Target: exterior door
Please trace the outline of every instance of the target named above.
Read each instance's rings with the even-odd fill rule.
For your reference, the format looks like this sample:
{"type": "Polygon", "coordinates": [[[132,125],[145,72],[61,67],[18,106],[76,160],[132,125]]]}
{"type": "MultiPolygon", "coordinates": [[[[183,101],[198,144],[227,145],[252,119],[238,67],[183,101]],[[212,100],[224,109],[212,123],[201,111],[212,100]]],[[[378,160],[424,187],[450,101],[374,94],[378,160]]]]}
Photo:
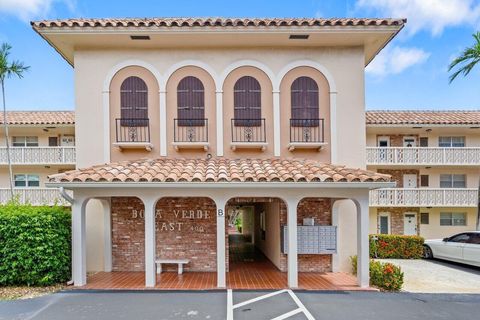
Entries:
{"type": "Polygon", "coordinates": [[[403,187],[406,188],[417,188],[417,175],[415,174],[404,174],[403,177],[403,187]]]}
{"type": "Polygon", "coordinates": [[[406,147],[415,147],[416,145],[416,137],[404,137],[403,140],[403,146],[406,147]]]}
{"type": "Polygon", "coordinates": [[[417,235],[417,214],[415,213],[405,213],[404,218],[404,235],[417,235]]]}
{"type": "Polygon", "coordinates": [[[390,138],[387,136],[379,136],[377,139],[377,145],[379,148],[378,155],[379,159],[377,159],[381,162],[385,162],[388,161],[389,155],[389,149],[386,149],[390,147],[390,138]]]}

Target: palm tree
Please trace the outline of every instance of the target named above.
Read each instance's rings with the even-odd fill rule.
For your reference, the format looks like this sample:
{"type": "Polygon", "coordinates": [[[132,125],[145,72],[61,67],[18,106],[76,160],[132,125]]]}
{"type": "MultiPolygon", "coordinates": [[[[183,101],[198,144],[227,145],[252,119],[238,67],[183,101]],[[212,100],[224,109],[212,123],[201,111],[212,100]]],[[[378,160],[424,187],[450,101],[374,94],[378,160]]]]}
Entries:
{"type": "Polygon", "coordinates": [[[9,180],[11,201],[14,197],[13,190],[13,181],[12,168],[10,156],[10,150],[8,128],[7,114],[6,110],[5,87],[5,82],[6,78],[11,78],[12,76],[16,76],[19,78],[23,78],[23,73],[29,69],[29,66],[24,66],[23,62],[15,61],[9,62],[9,56],[11,47],[8,43],[3,43],[0,48],[0,82],[2,91],[3,109],[3,122],[4,126],[6,143],[7,155],[7,159],[9,171],[9,180]]]}
{"type": "MultiPolygon", "coordinates": [[[[465,49],[462,54],[453,61],[450,65],[448,70],[450,71],[459,64],[464,64],[450,76],[450,83],[460,74],[467,76],[470,72],[480,61],[480,32],[475,33],[477,34],[473,34],[475,41],[474,45],[465,49]]],[[[477,213],[477,224],[476,229],[480,231],[480,180],[479,183],[479,187],[477,213]]]]}
{"type": "Polygon", "coordinates": [[[449,78],[451,83],[458,75],[463,74],[463,76],[467,76],[470,72],[480,61],[480,32],[476,32],[478,33],[471,35],[474,37],[475,41],[474,45],[470,47],[467,47],[459,57],[455,58],[449,66],[448,70],[449,72],[458,65],[464,64],[461,67],[452,74],[451,74],[449,78]]]}

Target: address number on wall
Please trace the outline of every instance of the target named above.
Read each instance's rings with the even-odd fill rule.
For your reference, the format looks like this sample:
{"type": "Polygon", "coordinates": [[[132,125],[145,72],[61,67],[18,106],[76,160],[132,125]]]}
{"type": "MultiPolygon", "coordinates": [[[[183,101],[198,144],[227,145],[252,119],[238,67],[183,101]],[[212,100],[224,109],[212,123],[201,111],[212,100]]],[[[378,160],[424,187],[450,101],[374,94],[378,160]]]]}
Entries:
{"type": "Polygon", "coordinates": [[[224,216],[224,212],[223,209],[218,209],[217,211],[217,215],[220,217],[224,216]]]}

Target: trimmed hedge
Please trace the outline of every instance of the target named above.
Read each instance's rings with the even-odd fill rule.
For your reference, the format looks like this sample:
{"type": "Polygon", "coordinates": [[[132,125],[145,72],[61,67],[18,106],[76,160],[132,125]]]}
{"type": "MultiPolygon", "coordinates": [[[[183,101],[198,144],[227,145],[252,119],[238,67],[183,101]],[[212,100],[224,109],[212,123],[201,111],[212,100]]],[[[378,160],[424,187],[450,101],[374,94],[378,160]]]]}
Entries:
{"type": "Polygon", "coordinates": [[[67,281],[71,275],[70,269],[71,263],[71,216],[69,210],[62,207],[57,207],[22,205],[12,203],[0,207],[0,285],[15,285],[44,286],[67,281]]]}
{"type": "Polygon", "coordinates": [[[370,258],[380,258],[411,259],[419,259],[423,257],[423,252],[424,238],[417,236],[395,235],[376,234],[376,235],[370,235],[369,239],[370,245],[370,258]],[[377,240],[373,240],[373,236],[377,237],[377,240]]]}
{"type": "MultiPolygon", "coordinates": [[[[401,290],[404,280],[404,275],[400,267],[390,263],[384,263],[379,261],[371,260],[369,262],[370,284],[374,286],[382,289],[388,291],[397,291],[401,290]]],[[[352,256],[351,261],[354,275],[356,274],[357,268],[357,256],[352,256]]]]}

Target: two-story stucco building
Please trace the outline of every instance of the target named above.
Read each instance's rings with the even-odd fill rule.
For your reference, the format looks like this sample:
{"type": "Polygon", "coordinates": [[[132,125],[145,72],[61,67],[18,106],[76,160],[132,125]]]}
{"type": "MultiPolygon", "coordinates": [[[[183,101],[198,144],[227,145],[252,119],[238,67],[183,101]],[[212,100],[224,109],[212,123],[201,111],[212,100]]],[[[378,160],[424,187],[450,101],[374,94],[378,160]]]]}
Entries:
{"type": "Polygon", "coordinates": [[[368,287],[369,190],[396,186],[390,176],[366,170],[366,146],[364,68],[403,27],[404,19],[154,19],[76,19],[32,22],[32,26],[75,70],[76,119],[75,128],[77,170],[50,176],[48,186],[72,190],[73,248],[73,279],[76,287],[95,282],[95,276],[87,278],[87,271],[102,271],[103,279],[119,277],[140,279],[141,286],[166,288],[169,283],[179,283],[190,274],[200,278],[212,276],[216,287],[243,287],[236,277],[241,272],[267,279],[269,274],[277,274],[280,287],[306,287],[310,276],[323,277],[350,269],[350,256],[358,254],[358,286],[368,287]],[[184,266],[185,273],[168,282],[161,263],[172,259],[184,266]],[[241,211],[248,234],[240,243],[232,232],[231,219],[241,211]],[[255,255],[243,249],[256,247],[255,255]]]}

